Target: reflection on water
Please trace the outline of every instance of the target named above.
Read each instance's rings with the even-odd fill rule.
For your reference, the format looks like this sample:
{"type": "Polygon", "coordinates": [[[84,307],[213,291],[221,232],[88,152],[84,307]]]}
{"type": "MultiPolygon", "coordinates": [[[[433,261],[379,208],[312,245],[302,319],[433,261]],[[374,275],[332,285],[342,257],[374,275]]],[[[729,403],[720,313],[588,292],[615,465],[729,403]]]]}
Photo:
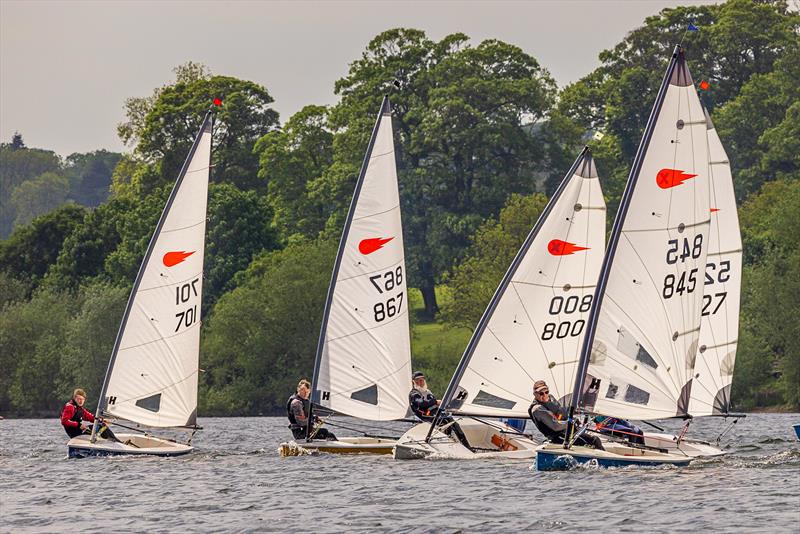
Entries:
{"type": "MultiPolygon", "coordinates": [[[[444,532],[530,531],[662,531],[797,532],[800,521],[800,443],[795,440],[791,425],[800,421],[800,414],[755,414],[739,422],[722,440],[731,454],[721,458],[695,461],[689,468],[628,468],[605,470],[586,467],[567,472],[543,473],[530,469],[532,461],[396,461],[388,456],[340,456],[323,454],[281,458],[277,451],[280,443],[291,438],[283,418],[206,418],[199,423],[206,428],[194,437],[195,453],[177,458],[127,457],[67,460],[66,438],[57,420],[0,420],[0,532],[62,532],[80,530],[183,532],[356,531],[444,532]]],[[[720,418],[711,418],[694,422],[690,437],[712,441],[728,424],[720,418]]],[[[398,423],[381,426],[381,433],[401,432],[410,425],[398,423]]],[[[663,425],[675,432],[680,422],[668,421],[663,425]]]]}

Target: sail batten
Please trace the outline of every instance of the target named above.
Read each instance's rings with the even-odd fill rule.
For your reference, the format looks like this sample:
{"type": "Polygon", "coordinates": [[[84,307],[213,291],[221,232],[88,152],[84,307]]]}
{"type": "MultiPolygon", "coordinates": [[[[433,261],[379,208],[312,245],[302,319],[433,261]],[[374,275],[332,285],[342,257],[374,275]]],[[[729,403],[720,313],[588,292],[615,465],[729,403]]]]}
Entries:
{"type": "Polygon", "coordinates": [[[604,261],[581,355],[581,364],[573,393],[572,407],[607,415],[644,420],[687,415],[699,337],[704,274],[709,245],[709,162],[704,114],[681,48],[676,47],[654,105],[625,190],[604,261]]]}
{"type": "Polygon", "coordinates": [[[530,232],[503,278],[471,338],[442,401],[444,405],[459,412],[496,417],[525,417],[532,398],[532,383],[539,379],[547,379],[554,396],[564,396],[571,387],[579,354],[580,342],[604,251],[605,207],[595,166],[588,149],[584,149],[572,165],[530,232]]]}
{"type": "Polygon", "coordinates": [[[98,404],[98,413],[105,413],[152,427],[179,427],[195,425],[197,405],[197,382],[199,358],[199,327],[200,323],[206,214],[213,122],[210,111],[205,117],[168,199],[149,244],[132,289],[114,346],[98,404]]]}
{"type": "Polygon", "coordinates": [[[407,412],[407,397],[411,374],[410,338],[403,239],[389,99],[384,98],[368,147],[342,234],[329,288],[320,334],[312,382],[312,399],[314,403],[338,412],[369,420],[391,420],[403,418],[407,412]]]}

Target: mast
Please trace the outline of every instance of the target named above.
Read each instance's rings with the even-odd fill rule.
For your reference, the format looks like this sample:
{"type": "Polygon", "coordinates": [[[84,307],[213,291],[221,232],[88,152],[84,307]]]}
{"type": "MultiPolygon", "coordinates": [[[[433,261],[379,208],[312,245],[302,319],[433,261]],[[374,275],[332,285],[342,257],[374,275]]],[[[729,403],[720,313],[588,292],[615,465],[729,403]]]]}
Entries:
{"type": "Polygon", "coordinates": [[[447,409],[455,394],[480,340],[492,317],[502,296],[510,284],[512,279],[545,221],[562,194],[570,180],[578,168],[590,155],[590,149],[585,146],[567,173],[550,199],[503,277],[468,344],[444,395],[440,405],[441,410],[437,413],[431,424],[426,440],[430,440],[434,429],[440,419],[440,414],[447,409]]]}
{"type": "Polygon", "coordinates": [[[157,240],[181,185],[204,132],[213,130],[214,110],[210,109],[206,113],[200,128],[196,136],[162,212],[155,230],[151,237],[144,257],[141,263],[122,318],[99,396],[95,420],[92,427],[91,442],[95,443],[98,423],[97,417],[101,416],[106,406],[106,393],[109,381],[120,346],[121,341],[132,309],[135,297],[145,272],[146,267],[155,247],[157,240]]]}
{"type": "Polygon", "coordinates": [[[683,50],[680,45],[676,45],[662,81],[661,86],[647,123],[643,137],[638,148],[620,204],[601,269],[601,273],[595,292],[591,309],[589,315],[586,334],[583,341],[569,412],[567,438],[564,443],[564,447],[568,448],[574,429],[574,414],[580,403],[592,346],[594,341],[598,319],[610,272],[623,226],[645,155],[647,151],[674,70],[679,61],[685,61],[683,50]]]}
{"type": "MultiPolygon", "coordinates": [[[[343,229],[329,286],[321,325],[312,378],[312,387],[309,412],[312,410],[314,403],[319,404],[321,391],[317,389],[327,329],[335,287],[354,215],[369,163],[376,140],[383,115],[390,112],[390,104],[388,95],[384,95],[382,102],[370,139],[365,155],[343,229]]],[[[309,413],[306,436],[309,441],[312,417],[309,413]]]]}

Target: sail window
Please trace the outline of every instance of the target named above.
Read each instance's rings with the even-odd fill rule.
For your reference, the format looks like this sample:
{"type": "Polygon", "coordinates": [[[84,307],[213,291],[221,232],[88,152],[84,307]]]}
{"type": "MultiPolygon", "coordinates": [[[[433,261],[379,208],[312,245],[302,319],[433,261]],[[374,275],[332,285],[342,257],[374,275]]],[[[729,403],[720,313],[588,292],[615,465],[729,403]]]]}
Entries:
{"type": "Polygon", "coordinates": [[[609,384],[605,397],[610,399],[614,399],[616,398],[619,391],[619,386],[616,385],[612,383],[609,383],[609,384]]]}
{"type": "Polygon", "coordinates": [[[629,383],[626,390],[624,399],[626,402],[644,405],[647,405],[649,402],[650,394],[647,392],[630,384],[629,383]]]}
{"type": "Polygon", "coordinates": [[[658,364],[647,351],[645,348],[640,345],[636,356],[636,360],[654,369],[658,369],[658,364]]]}
{"type": "Polygon", "coordinates": [[[502,398],[484,391],[480,390],[476,396],[472,403],[477,405],[501,409],[511,409],[515,406],[516,402],[502,398]]]}
{"type": "Polygon", "coordinates": [[[156,394],[145,398],[140,399],[135,402],[135,405],[146,410],[154,412],[158,412],[160,410],[161,392],[156,394]]]}
{"type": "Polygon", "coordinates": [[[376,383],[366,388],[356,391],[351,394],[351,399],[369,404],[376,405],[378,404],[378,389],[376,383]]]}

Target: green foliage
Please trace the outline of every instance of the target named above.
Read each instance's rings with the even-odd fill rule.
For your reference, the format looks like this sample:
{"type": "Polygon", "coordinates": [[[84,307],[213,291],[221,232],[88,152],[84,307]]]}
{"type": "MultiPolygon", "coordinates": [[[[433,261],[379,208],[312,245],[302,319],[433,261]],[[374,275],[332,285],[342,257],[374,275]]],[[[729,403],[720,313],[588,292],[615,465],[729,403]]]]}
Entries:
{"type": "Polygon", "coordinates": [[[15,226],[25,225],[36,217],[44,214],[61,205],[66,201],[69,191],[69,183],[66,177],[54,172],[47,172],[31,180],[25,181],[13,189],[11,197],[11,207],[16,215],[14,222],[15,226]]]}
{"type": "Polygon", "coordinates": [[[104,150],[99,150],[84,154],[75,153],[67,157],[64,172],[70,182],[70,198],[81,205],[92,207],[98,206],[108,198],[112,174],[122,155],[104,150]]]}
{"type": "Polygon", "coordinates": [[[68,321],[77,303],[77,299],[69,299],[55,293],[40,291],[29,301],[19,301],[6,306],[0,310],[0,365],[4,369],[0,376],[0,412],[37,413],[44,410],[55,414],[60,402],[56,386],[60,369],[60,346],[62,346],[68,321]]]}
{"type": "Polygon", "coordinates": [[[60,159],[53,151],[25,148],[20,136],[18,143],[0,144],[0,238],[4,238],[9,235],[13,227],[16,211],[12,201],[12,193],[20,184],[48,172],[57,172],[60,167],[60,159]]]}
{"type": "Polygon", "coordinates": [[[461,262],[454,266],[447,283],[454,296],[442,309],[442,319],[447,323],[472,329],[478,323],[502,278],[547,203],[547,197],[538,193],[530,196],[512,195],[501,211],[498,220],[491,219],[484,222],[477,230],[472,238],[472,244],[461,262]]]}
{"type": "Polygon", "coordinates": [[[72,204],[68,204],[33,220],[30,225],[17,228],[7,240],[0,242],[0,270],[26,286],[25,294],[29,296],[31,291],[37,287],[51,265],[56,261],[66,238],[83,222],[87,209],[72,204]]]}
{"type": "Polygon", "coordinates": [[[336,242],[315,240],[292,244],[283,250],[266,253],[254,260],[246,272],[240,285],[220,298],[210,316],[202,343],[202,368],[206,369],[201,380],[200,411],[205,414],[234,413],[245,415],[264,413],[277,413],[301,377],[309,378],[312,371],[324,303],[336,249],[336,242]]]}
{"type": "Polygon", "coordinates": [[[255,83],[225,76],[209,76],[201,65],[191,64],[182,71],[179,67],[177,82],[156,91],[151,99],[128,100],[128,121],[117,128],[124,142],[137,141],[136,154],[148,163],[157,163],[158,179],[154,182],[143,182],[139,194],[148,194],[154,189],[174,181],[188,153],[206,112],[210,109],[215,98],[221,98],[224,104],[215,110],[213,165],[212,179],[217,182],[231,183],[243,189],[254,189],[258,187],[258,158],[253,152],[253,146],[258,139],[276,127],[279,114],[268,106],[274,101],[265,88],[255,83]]]}
{"type": "Polygon", "coordinates": [[[745,260],[750,266],[744,271],[741,337],[734,380],[733,393],[746,406],[788,403],[793,408],[800,408],[800,335],[797,318],[800,313],[800,235],[797,231],[797,222],[800,218],[800,179],[797,175],[792,181],[782,180],[766,184],[757,195],[750,199],[740,210],[745,260]]]}
{"type": "Polygon", "coordinates": [[[259,139],[254,149],[259,156],[260,165],[259,178],[266,181],[268,200],[274,211],[274,222],[284,240],[288,240],[294,235],[314,237],[323,229],[327,215],[325,196],[312,194],[315,180],[320,180],[333,161],[333,134],[327,129],[327,109],[321,106],[306,106],[290,118],[281,130],[271,132],[259,139]]]}
{"type": "Polygon", "coordinates": [[[271,224],[272,212],[266,199],[253,191],[242,191],[232,184],[211,184],[209,191],[208,217],[204,266],[205,279],[204,284],[203,309],[207,312],[220,295],[234,287],[234,275],[248,266],[255,255],[263,251],[271,250],[277,247],[276,234],[271,224]]]}

